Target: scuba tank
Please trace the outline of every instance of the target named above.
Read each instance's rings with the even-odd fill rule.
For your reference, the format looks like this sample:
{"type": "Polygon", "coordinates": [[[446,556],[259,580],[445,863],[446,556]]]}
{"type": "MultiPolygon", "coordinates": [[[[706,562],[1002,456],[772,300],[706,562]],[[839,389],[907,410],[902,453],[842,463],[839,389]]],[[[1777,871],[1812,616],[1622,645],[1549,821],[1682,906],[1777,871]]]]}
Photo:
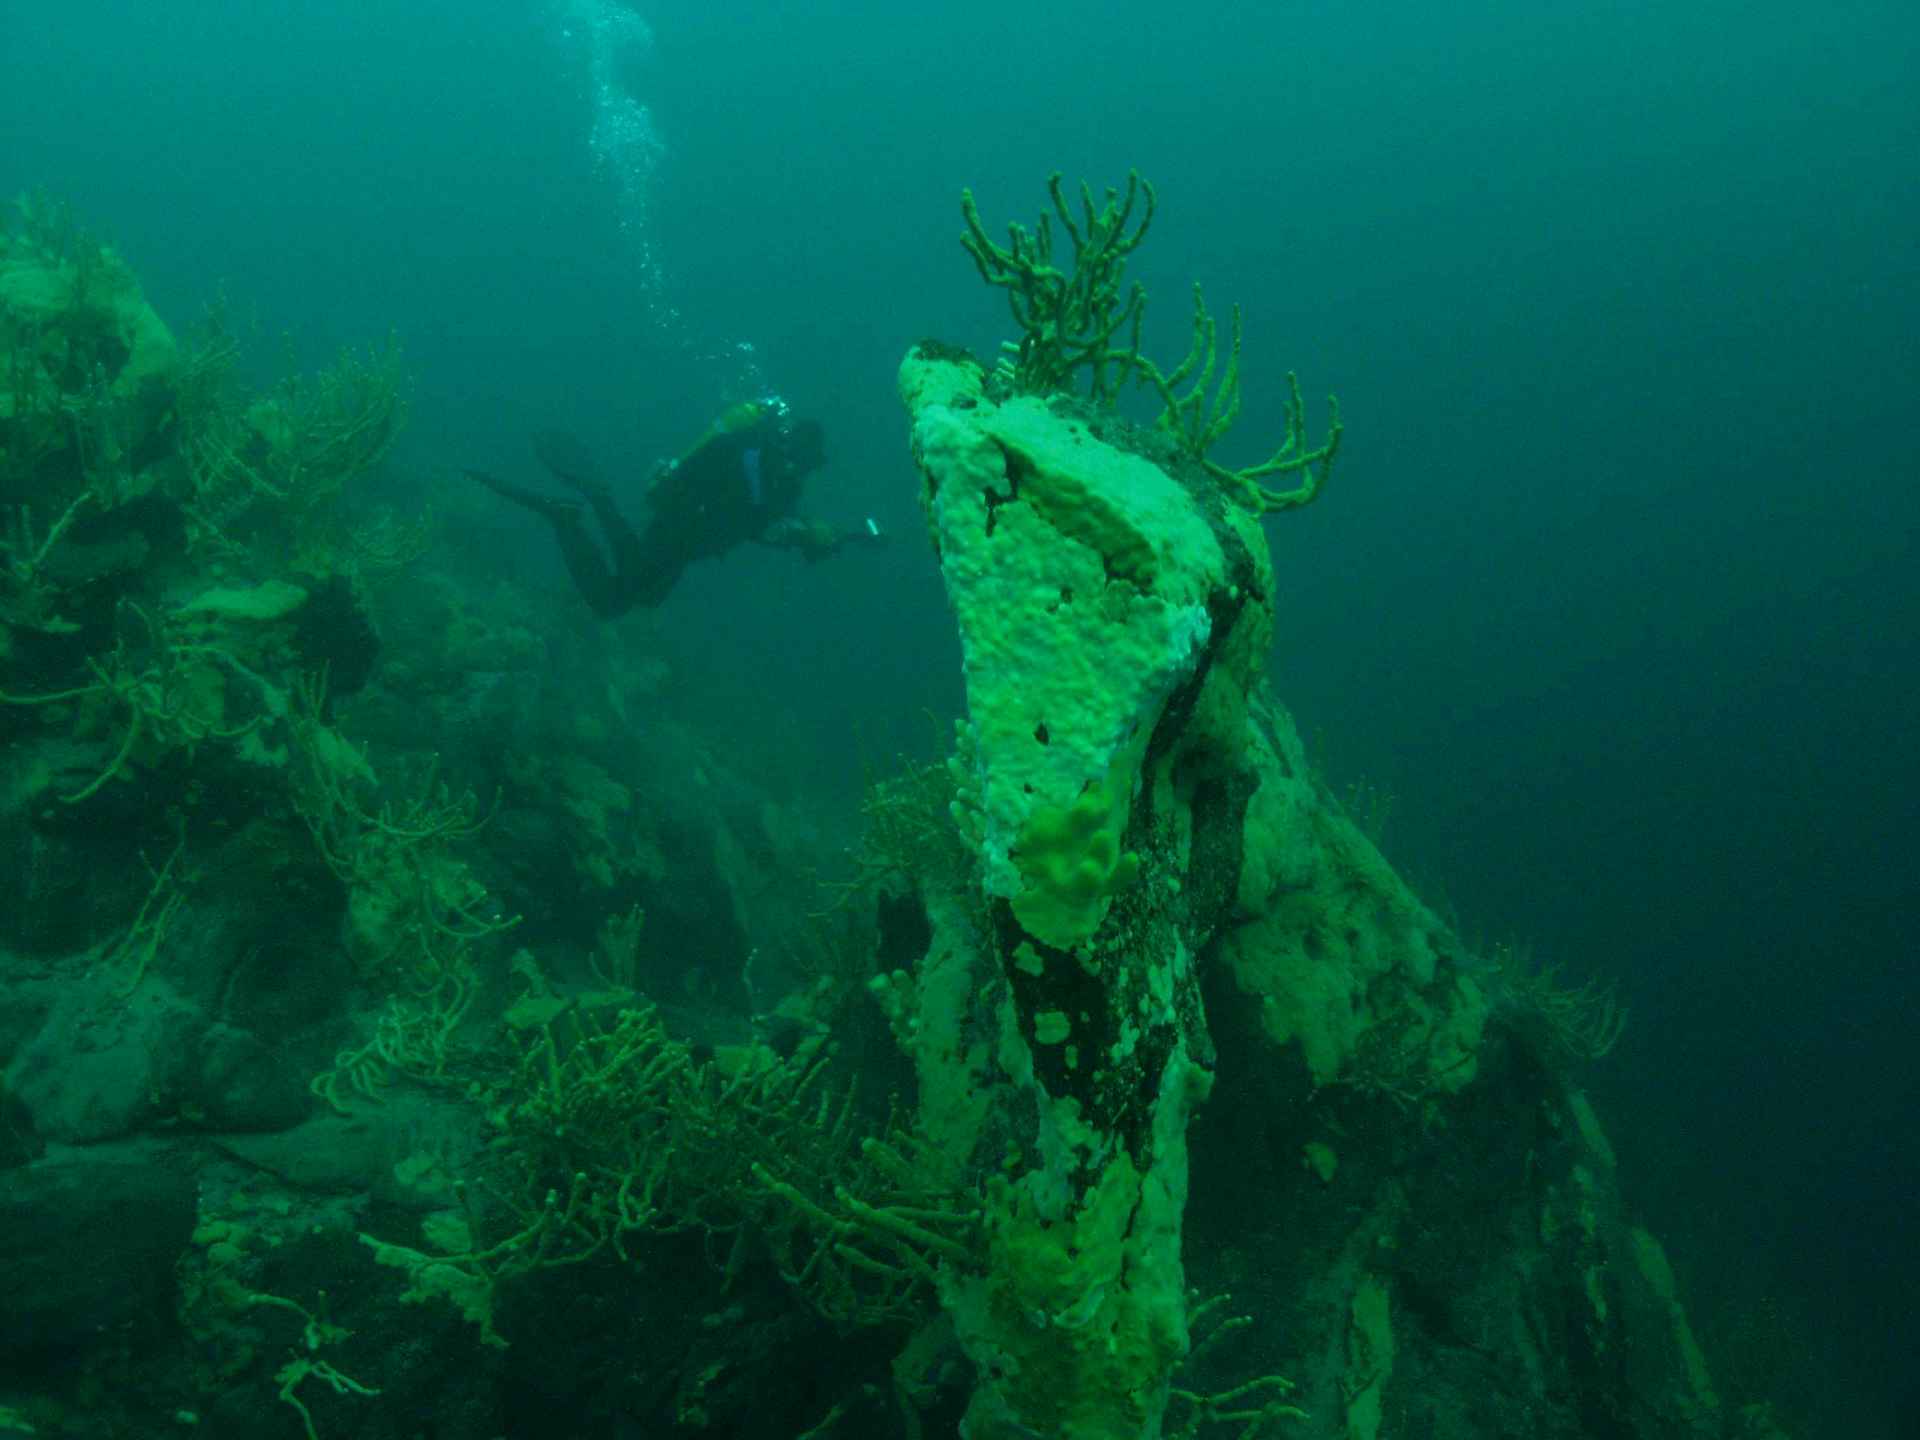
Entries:
{"type": "Polygon", "coordinates": [[[674,464],[682,463],[707,445],[771,420],[783,430],[786,426],[790,412],[787,402],[777,397],[767,397],[762,399],[737,403],[720,414],[674,464]]]}

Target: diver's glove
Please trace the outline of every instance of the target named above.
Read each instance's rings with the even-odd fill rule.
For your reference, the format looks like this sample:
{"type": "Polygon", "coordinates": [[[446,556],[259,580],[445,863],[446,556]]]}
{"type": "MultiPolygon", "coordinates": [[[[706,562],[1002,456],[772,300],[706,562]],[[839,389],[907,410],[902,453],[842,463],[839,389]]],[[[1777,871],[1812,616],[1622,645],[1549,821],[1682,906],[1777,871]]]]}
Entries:
{"type": "Polygon", "coordinates": [[[824,522],[789,515],[773,522],[760,533],[759,540],[770,546],[797,551],[810,561],[826,558],[850,546],[877,546],[889,543],[890,539],[870,517],[855,530],[841,530],[824,522]]]}
{"type": "Polygon", "coordinates": [[[787,516],[773,522],[760,533],[759,540],[770,546],[797,551],[810,561],[824,558],[839,549],[844,539],[842,534],[826,523],[794,516],[787,516]]]}

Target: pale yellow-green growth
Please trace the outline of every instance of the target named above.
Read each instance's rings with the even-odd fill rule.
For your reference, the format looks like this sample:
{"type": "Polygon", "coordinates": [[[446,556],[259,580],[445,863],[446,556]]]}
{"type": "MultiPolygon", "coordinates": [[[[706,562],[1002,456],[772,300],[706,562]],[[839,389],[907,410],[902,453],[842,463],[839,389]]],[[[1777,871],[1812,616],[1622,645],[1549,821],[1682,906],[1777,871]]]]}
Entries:
{"type": "Polygon", "coordinates": [[[1303,1146],[1303,1165],[1324,1183],[1331,1183],[1338,1169],[1338,1157],[1332,1147],[1321,1141],[1310,1141],[1303,1146]]]}
{"type": "Polygon", "coordinates": [[[1649,1232],[1636,1226],[1630,1233],[1633,1262],[1666,1315],[1673,1343],[1682,1361],[1685,1392],[1672,1397],[1674,1406],[1685,1423],[1704,1427],[1716,1417],[1721,1406],[1704,1355],[1694,1335],[1680,1299],[1677,1280],[1661,1243],[1649,1232]]]}
{"type": "Polygon", "coordinates": [[[1384,1281],[1370,1274],[1361,1281],[1350,1302],[1346,1345],[1347,1373],[1342,1385],[1346,1400],[1345,1440],[1376,1440],[1382,1424],[1384,1392],[1393,1370],[1395,1353],[1390,1294],[1384,1281]]]}
{"type": "Polygon", "coordinates": [[[1121,848],[1119,831],[1125,815],[1124,805],[1105,782],[1089,788],[1068,807],[1040,806],[1031,813],[1014,857],[1026,885],[1012,900],[1013,913],[1026,930],[1050,946],[1069,949],[1091,936],[1103,920],[1111,897],[1133,883],[1139,873],[1139,856],[1121,848]]]}

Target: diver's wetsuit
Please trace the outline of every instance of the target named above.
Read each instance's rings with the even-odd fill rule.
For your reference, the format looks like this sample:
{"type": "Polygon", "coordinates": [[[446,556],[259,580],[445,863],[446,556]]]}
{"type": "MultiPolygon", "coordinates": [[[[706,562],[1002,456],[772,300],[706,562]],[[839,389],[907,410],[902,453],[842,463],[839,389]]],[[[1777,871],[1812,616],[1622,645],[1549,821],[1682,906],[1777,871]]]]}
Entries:
{"type": "Polygon", "coordinates": [[[722,554],[749,539],[798,549],[812,559],[838,548],[842,538],[826,527],[799,520],[793,513],[805,476],[825,461],[818,423],[791,419],[785,404],[776,401],[737,406],[725,413],[686,454],[656,471],[649,493],[650,513],[644,528],[636,532],[614,504],[610,490],[577,440],[550,431],[534,437],[535,452],[554,475],[580,492],[605,537],[605,551],[590,533],[578,503],[540,494],[473,470],[470,477],[549,520],[574,583],[595,614],[610,619],[635,607],[661,604],[689,562],[722,554]]]}

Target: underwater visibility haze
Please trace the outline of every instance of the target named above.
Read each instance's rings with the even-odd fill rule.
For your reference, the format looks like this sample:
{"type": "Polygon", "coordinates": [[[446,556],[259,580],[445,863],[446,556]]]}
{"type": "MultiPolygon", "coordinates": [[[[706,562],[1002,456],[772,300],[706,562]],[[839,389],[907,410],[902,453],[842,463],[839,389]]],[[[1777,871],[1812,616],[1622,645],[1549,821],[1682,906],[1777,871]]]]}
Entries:
{"type": "Polygon", "coordinates": [[[526,3],[14,0],[0,19],[0,903],[0,1437],[1275,1437],[1920,1437],[1920,1193],[1919,709],[1920,11],[1888,1],[1214,5],[530,0],[526,3]]]}

